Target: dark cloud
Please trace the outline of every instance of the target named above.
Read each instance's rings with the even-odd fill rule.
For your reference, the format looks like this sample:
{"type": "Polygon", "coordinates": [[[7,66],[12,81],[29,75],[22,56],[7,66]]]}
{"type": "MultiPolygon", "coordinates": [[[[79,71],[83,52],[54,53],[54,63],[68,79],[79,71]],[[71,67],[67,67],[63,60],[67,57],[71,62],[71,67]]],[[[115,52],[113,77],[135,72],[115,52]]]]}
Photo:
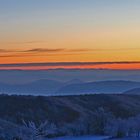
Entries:
{"type": "Polygon", "coordinates": [[[0,49],[0,53],[4,53],[13,52],[12,50],[4,49],[0,49]]]}
{"type": "Polygon", "coordinates": [[[23,51],[24,52],[49,52],[47,53],[52,52],[80,52],[93,51],[93,49],[69,49],[63,48],[53,49],[39,48],[33,48],[35,49],[31,49],[23,51]]]}
{"type": "Polygon", "coordinates": [[[47,53],[51,53],[49,54],[53,53],[62,52],[66,49],[58,48],[60,49],[50,49],[38,48],[34,48],[36,49],[22,50],[12,50],[4,49],[0,49],[0,53],[1,53],[0,57],[17,57],[32,56],[40,56],[40,55],[36,53],[44,53],[42,52],[47,53]]]}
{"type": "Polygon", "coordinates": [[[10,54],[12,55],[8,54],[10,55],[0,55],[0,58],[6,58],[10,57],[8,58],[13,57],[24,57],[29,56],[27,57],[32,56],[30,57],[34,56],[38,56],[39,55],[35,55],[25,54],[27,55],[19,54],[10,54]]]}
{"type": "Polygon", "coordinates": [[[31,49],[23,51],[24,52],[60,52],[66,50],[61,48],[59,49],[52,49],[38,48],[33,48],[35,49],[31,49]]]}
{"type": "MultiPolygon", "coordinates": [[[[37,57],[41,56],[45,56],[54,55],[58,53],[58,54],[69,55],[77,54],[86,53],[91,53],[103,51],[122,51],[123,49],[92,49],[87,48],[75,49],[59,48],[55,49],[43,48],[34,48],[32,49],[20,49],[22,50],[18,49],[0,49],[0,55],[1,59],[3,56],[3,58],[10,57],[8,58],[17,57],[26,57],[31,56],[29,57],[39,56],[37,57]]],[[[131,48],[127,49],[125,49],[123,50],[125,51],[131,49],[131,48]]],[[[29,42],[27,43],[30,43],[35,42],[33,41],[29,42]]],[[[84,65],[84,63],[83,63],[79,65],[84,65]]],[[[137,48],[132,48],[135,49],[139,49],[137,48]]],[[[105,64],[109,64],[111,63],[107,63],[105,64]]],[[[70,64],[71,63],[67,64],[70,65],[70,64]]],[[[93,64],[93,63],[91,64],[92,66],[93,64]]],[[[96,65],[98,64],[97,62],[96,65]]],[[[73,64],[76,65],[78,64],[73,64]]],[[[88,64],[90,65],[90,63],[88,64]]],[[[94,64],[95,66],[95,63],[94,64]]]]}
{"type": "Polygon", "coordinates": [[[65,62],[51,63],[25,63],[11,64],[0,64],[0,67],[15,67],[19,66],[17,67],[32,66],[77,66],[81,65],[79,66],[90,65],[97,65],[112,64],[140,64],[140,62],[138,61],[125,61],[121,62],[65,62]]]}
{"type": "Polygon", "coordinates": [[[12,50],[4,49],[0,49],[0,53],[13,53],[13,55],[12,54],[8,55],[1,55],[0,57],[19,57],[17,56],[21,57],[23,55],[24,57],[25,53],[27,54],[30,53],[34,54],[32,53],[44,53],[42,52],[47,53],[51,53],[49,54],[54,53],[60,53],[58,52],[67,53],[82,52],[93,51],[90,49],[72,49],[60,48],[56,49],[42,48],[32,48],[34,49],[22,50],[12,50]],[[15,56],[14,54],[15,52],[16,54],[15,56]]]}
{"type": "MultiPolygon", "coordinates": [[[[28,50],[24,49],[20,50],[19,48],[19,50],[15,49],[0,49],[0,53],[9,53],[7,52],[12,53],[37,53],[41,52],[50,53],[56,52],[54,53],[60,52],[71,53],[69,52],[74,53],[80,52],[78,53],[83,52],[95,52],[99,51],[97,52],[102,51],[120,51],[124,50],[124,51],[128,50],[137,49],[139,48],[135,48],[123,49],[125,48],[117,49],[91,49],[87,48],[75,49],[59,48],[55,49],[45,48],[35,48],[31,49],[26,49],[28,50]]],[[[32,42],[24,42],[27,43],[34,43],[34,41],[30,41],[32,42]]]]}
{"type": "Polygon", "coordinates": [[[99,49],[90,49],[85,48],[81,49],[68,49],[67,52],[81,52],[94,51],[99,51],[99,49]]]}

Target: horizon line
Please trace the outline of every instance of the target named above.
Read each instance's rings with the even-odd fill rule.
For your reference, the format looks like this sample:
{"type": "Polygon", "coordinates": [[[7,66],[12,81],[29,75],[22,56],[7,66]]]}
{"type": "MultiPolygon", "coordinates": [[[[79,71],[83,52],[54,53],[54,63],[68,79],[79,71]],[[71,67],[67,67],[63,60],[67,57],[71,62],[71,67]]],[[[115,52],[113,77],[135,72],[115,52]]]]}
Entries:
{"type": "Polygon", "coordinates": [[[80,62],[76,61],[78,62],[31,62],[27,63],[29,62],[17,63],[0,63],[0,67],[6,66],[10,67],[17,66],[52,66],[67,65],[93,65],[108,64],[139,64],[140,62],[140,61],[100,61],[86,62],[82,61],[84,62],[80,62]]]}
{"type": "Polygon", "coordinates": [[[111,62],[55,62],[33,63],[22,63],[6,64],[0,64],[0,70],[49,70],[56,69],[54,70],[63,69],[74,69],[72,70],[81,69],[92,69],[99,70],[103,69],[112,70],[140,70],[140,62],[138,61],[113,61],[111,62]]]}

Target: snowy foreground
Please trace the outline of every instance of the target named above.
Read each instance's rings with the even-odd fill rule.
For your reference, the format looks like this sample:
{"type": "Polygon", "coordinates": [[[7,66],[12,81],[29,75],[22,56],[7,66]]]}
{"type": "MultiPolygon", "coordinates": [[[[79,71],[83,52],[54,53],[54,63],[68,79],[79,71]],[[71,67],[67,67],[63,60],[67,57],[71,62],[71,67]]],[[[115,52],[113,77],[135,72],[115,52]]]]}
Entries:
{"type": "Polygon", "coordinates": [[[108,137],[94,136],[82,136],[84,137],[80,136],[82,137],[63,137],[51,139],[49,140],[104,140],[108,138],[108,137]]]}
{"type": "Polygon", "coordinates": [[[121,139],[112,139],[115,140],[140,140],[140,138],[123,138],[121,139]]]}
{"type": "MultiPolygon", "coordinates": [[[[49,140],[107,140],[108,138],[108,137],[94,136],[85,136],[81,137],[63,137],[51,139],[49,140]]],[[[140,140],[140,138],[123,138],[121,139],[111,139],[114,140],[140,140]]]]}

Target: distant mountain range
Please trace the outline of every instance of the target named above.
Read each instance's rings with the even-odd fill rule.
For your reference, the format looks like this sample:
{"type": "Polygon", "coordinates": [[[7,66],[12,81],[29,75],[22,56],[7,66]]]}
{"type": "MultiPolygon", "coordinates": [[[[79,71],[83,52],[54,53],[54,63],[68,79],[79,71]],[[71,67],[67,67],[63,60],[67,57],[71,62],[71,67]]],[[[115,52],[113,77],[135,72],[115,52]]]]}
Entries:
{"type": "Polygon", "coordinates": [[[90,94],[109,93],[115,93],[113,94],[120,93],[125,93],[128,91],[136,93],[137,89],[138,90],[140,91],[140,82],[126,81],[108,81],[90,82],[84,82],[78,79],[73,79],[69,81],[65,82],[56,81],[54,80],[43,79],[41,80],[35,81],[30,83],[22,84],[8,84],[0,83],[0,91],[1,93],[12,94],[21,94],[25,95],[29,94],[34,95],[71,95],[86,94],[90,94]],[[133,88],[134,90],[134,91],[132,90],[133,88]]]}
{"type": "Polygon", "coordinates": [[[40,79],[42,80],[39,80],[32,82],[24,84],[12,84],[14,85],[10,84],[0,83],[0,91],[1,93],[12,94],[24,94],[27,95],[25,94],[39,95],[37,94],[42,95],[51,95],[55,94],[58,90],[65,86],[73,84],[77,84],[84,83],[84,82],[78,79],[73,79],[69,81],[65,82],[55,81],[57,80],[40,79]]]}
{"type": "Polygon", "coordinates": [[[98,82],[91,82],[79,84],[73,84],[62,87],[61,89],[57,91],[57,93],[64,94],[88,94],[97,93],[95,94],[102,93],[121,93],[131,89],[140,87],[140,82],[124,81],[102,81],[98,82]]]}

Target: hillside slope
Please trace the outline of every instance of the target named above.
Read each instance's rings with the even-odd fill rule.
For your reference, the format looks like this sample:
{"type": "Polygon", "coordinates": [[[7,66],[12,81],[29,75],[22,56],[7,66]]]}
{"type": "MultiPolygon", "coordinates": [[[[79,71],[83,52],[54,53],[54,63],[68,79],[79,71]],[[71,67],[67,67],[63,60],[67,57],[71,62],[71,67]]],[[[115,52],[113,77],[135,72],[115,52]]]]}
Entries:
{"type": "Polygon", "coordinates": [[[84,82],[80,80],[76,79],[70,80],[72,81],[62,82],[53,80],[43,79],[41,80],[35,81],[30,83],[22,84],[8,84],[0,83],[0,92],[3,93],[9,94],[28,95],[41,95],[45,96],[60,95],[73,95],[88,94],[107,93],[105,94],[111,93],[109,94],[116,93],[116,94],[120,93],[136,88],[140,88],[140,82],[128,81],[108,81],[90,82],[84,82]]]}
{"type": "Polygon", "coordinates": [[[62,87],[61,89],[56,92],[60,94],[66,94],[64,95],[70,94],[74,94],[72,93],[79,94],[84,94],[89,93],[87,94],[98,93],[121,93],[131,89],[140,87],[140,83],[139,82],[127,81],[101,81],[97,82],[90,82],[82,84],[83,83],[79,84],[73,84],[62,87]]]}
{"type": "Polygon", "coordinates": [[[124,94],[136,95],[140,95],[140,88],[135,88],[130,90],[129,90],[123,93],[124,94]]]}
{"type": "Polygon", "coordinates": [[[32,96],[14,96],[1,95],[0,98],[0,118],[6,120],[11,121],[17,123],[22,123],[22,120],[31,121],[38,122],[36,123],[42,122],[46,120],[57,123],[71,123],[78,120],[79,118],[83,118],[91,116],[93,117],[96,110],[101,107],[108,111],[112,113],[117,117],[125,118],[139,114],[140,114],[140,96],[136,95],[117,95],[101,94],[99,95],[94,95],[72,96],[68,96],[50,97],[46,97],[40,96],[36,97],[32,96]]]}

